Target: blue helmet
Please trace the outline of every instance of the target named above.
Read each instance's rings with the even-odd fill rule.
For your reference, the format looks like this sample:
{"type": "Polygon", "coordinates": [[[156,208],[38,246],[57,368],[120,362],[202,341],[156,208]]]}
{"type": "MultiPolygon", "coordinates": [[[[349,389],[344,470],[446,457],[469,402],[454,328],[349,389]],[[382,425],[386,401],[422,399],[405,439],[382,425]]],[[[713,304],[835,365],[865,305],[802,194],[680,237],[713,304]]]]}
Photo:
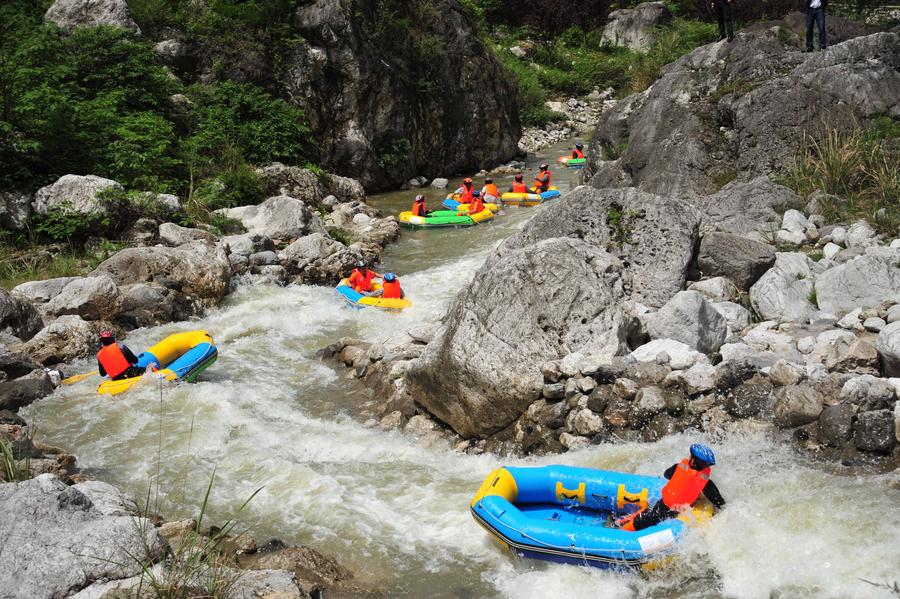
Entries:
{"type": "Polygon", "coordinates": [[[480,191],[476,190],[472,192],[473,197],[480,197],[481,194],[480,191]]]}
{"type": "Polygon", "coordinates": [[[715,465],[716,461],[713,451],[708,446],[701,444],[692,444],[690,447],[690,452],[693,457],[704,462],[710,466],[715,465]]]}
{"type": "Polygon", "coordinates": [[[388,282],[395,281],[396,277],[394,273],[389,272],[384,275],[384,280],[388,282]]]}

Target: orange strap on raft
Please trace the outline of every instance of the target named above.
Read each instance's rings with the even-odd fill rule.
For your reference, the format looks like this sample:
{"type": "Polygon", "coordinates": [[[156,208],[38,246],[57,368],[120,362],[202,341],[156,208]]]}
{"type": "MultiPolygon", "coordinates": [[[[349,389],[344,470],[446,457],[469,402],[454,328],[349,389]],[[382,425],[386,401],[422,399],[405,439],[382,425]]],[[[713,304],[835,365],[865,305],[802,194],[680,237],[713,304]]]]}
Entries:
{"type": "Polygon", "coordinates": [[[646,507],[636,512],[627,516],[617,519],[615,523],[619,529],[636,532],[634,525],[634,519],[640,514],[646,510],[646,507]]]}

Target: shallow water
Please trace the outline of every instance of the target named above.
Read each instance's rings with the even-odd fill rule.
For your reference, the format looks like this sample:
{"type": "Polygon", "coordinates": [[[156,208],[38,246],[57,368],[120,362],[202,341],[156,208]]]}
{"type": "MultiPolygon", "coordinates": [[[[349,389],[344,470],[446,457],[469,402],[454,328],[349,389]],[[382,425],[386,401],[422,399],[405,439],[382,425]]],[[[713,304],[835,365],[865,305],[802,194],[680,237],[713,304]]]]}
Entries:
{"type": "MultiPolygon", "coordinates": [[[[126,341],[138,350],[173,332],[195,327],[209,330],[221,350],[219,360],[193,385],[146,386],[113,399],[97,396],[91,381],[63,388],[27,411],[42,437],[77,454],[82,469],[143,497],[150,489],[150,503],[168,518],[195,516],[214,471],[208,523],[222,523],[258,488],[263,488],[239,516],[240,523],[260,540],[270,537],[308,544],[334,555],[362,580],[384,588],[391,597],[722,597],[892,597],[890,592],[861,581],[890,582],[900,579],[900,498],[895,476],[846,477],[822,472],[758,431],[712,441],[721,462],[713,475],[730,504],[709,526],[688,538],[681,557],[665,571],[646,576],[609,573],[586,568],[518,561],[500,549],[468,515],[468,502],[489,470],[510,460],[457,454],[443,444],[427,447],[400,433],[366,428],[350,415],[365,397],[358,383],[346,378],[346,371],[312,358],[315,350],[346,334],[380,341],[419,322],[439,320],[456,291],[466,284],[492,247],[522,227],[537,209],[507,210],[491,222],[466,229],[404,232],[401,241],[387,250],[383,266],[398,273],[415,306],[401,315],[350,309],[327,287],[244,286],[200,320],[133,331],[126,341]]],[[[680,457],[686,445],[702,437],[684,434],[652,444],[607,445],[519,464],[560,463],[657,474],[680,457]]],[[[375,196],[369,201],[390,213],[406,209],[416,191],[375,196]]],[[[565,189],[569,174],[556,169],[557,179],[565,189]]],[[[434,207],[446,192],[428,191],[434,207]]],[[[87,371],[94,366],[87,359],[74,366],[87,371]]],[[[559,147],[544,153],[552,159],[559,147]]]]}

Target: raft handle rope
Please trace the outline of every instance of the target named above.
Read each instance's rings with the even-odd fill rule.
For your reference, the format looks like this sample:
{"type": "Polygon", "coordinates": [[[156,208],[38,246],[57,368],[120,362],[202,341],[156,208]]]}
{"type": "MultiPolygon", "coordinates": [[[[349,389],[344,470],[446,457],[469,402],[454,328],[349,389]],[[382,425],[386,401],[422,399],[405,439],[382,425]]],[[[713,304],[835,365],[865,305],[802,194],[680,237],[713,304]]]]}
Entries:
{"type": "MultiPolygon", "coordinates": [[[[503,522],[497,517],[492,514],[489,510],[484,509],[482,502],[480,500],[478,504],[483,510],[483,511],[505,528],[509,529],[525,538],[552,549],[567,551],[571,551],[576,548],[573,545],[567,546],[560,546],[549,543],[533,537],[523,531],[503,522]]],[[[623,558],[627,560],[624,554],[628,553],[649,555],[646,551],[640,550],[620,549],[616,551],[623,553],[623,558]]],[[[582,547],[578,548],[583,554],[589,551],[608,551],[604,548],[600,548],[582,547]]],[[[505,509],[501,514],[507,513],[505,509]]]]}

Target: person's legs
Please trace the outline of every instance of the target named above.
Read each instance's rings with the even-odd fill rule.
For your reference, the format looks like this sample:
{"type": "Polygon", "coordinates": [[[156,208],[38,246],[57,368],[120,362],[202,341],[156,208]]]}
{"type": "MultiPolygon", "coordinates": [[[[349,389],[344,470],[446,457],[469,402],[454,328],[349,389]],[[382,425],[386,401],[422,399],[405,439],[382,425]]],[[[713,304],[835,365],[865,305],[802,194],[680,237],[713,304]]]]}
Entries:
{"type": "Polygon", "coordinates": [[[723,2],[719,0],[716,0],[715,7],[719,32],[719,39],[720,41],[726,38],[725,18],[723,2]]]}
{"type": "Polygon", "coordinates": [[[817,11],[816,19],[819,31],[819,46],[820,50],[825,50],[826,48],[825,14],[825,7],[820,7],[817,11]]]}
{"type": "Polygon", "coordinates": [[[671,510],[660,500],[651,508],[642,512],[633,520],[633,525],[636,532],[659,523],[664,520],[674,517],[678,513],[671,510]]]}
{"type": "Polygon", "coordinates": [[[813,49],[813,25],[815,17],[815,9],[808,8],[806,14],[806,51],[810,53],[813,49]]]}
{"type": "MultiPolygon", "coordinates": [[[[733,16],[732,7],[730,3],[723,3],[723,8],[725,16],[725,20],[727,29],[727,36],[730,42],[734,38],[733,23],[733,16]]],[[[720,27],[720,36],[721,34],[721,25],[720,27]]]]}

